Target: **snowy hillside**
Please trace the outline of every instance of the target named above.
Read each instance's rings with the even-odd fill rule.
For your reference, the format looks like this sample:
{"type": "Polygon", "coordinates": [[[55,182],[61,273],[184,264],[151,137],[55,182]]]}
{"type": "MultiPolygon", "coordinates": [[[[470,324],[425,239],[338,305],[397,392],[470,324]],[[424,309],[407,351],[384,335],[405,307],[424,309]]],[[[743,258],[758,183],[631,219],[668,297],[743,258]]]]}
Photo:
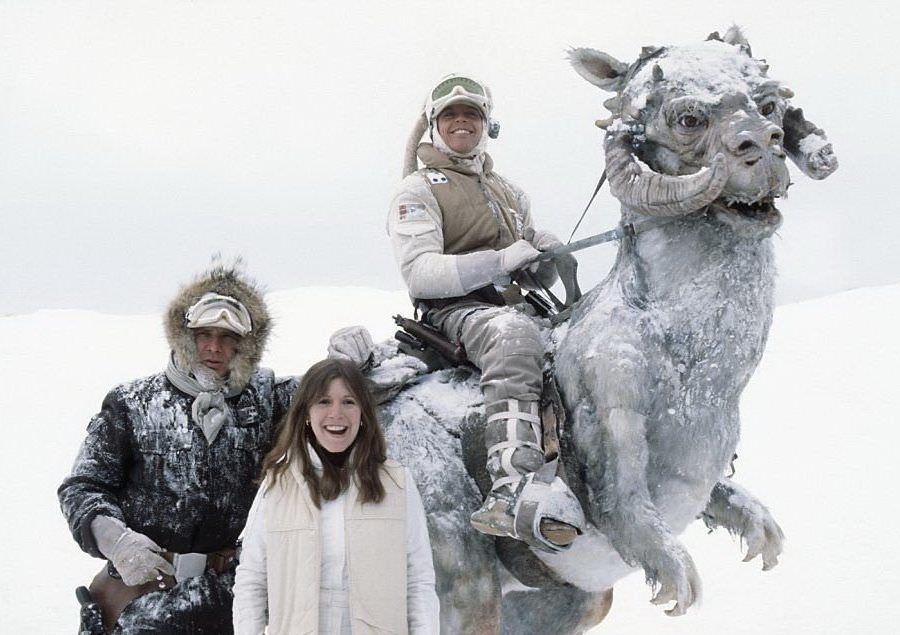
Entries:
{"type": "MultiPolygon", "coordinates": [[[[642,634],[872,633],[890,630],[900,617],[894,593],[900,584],[900,547],[896,538],[900,515],[894,466],[900,435],[897,428],[900,396],[893,373],[900,361],[900,285],[859,290],[777,309],[766,354],[743,399],[743,432],[736,478],[769,505],[788,537],[786,552],[773,572],[761,573],[759,563],[742,564],[737,542],[721,530],[709,536],[701,522],[693,524],[684,537],[704,580],[705,604],[682,618],[668,618],[648,603],[650,595],[639,574],[618,584],[612,613],[597,633],[642,634]]],[[[0,600],[3,633],[73,633],[76,622],[75,586],[87,583],[100,565],[80,552],[69,535],[55,498],[55,489],[69,469],[89,419],[110,387],[120,381],[162,370],[166,352],[158,316],[112,316],[82,311],[44,311],[0,319],[0,410],[3,414],[4,443],[0,447],[0,476],[4,521],[0,526],[0,542],[4,547],[0,600]]],[[[409,310],[405,294],[350,288],[309,288],[269,295],[278,322],[265,364],[284,374],[297,372],[324,355],[328,334],[340,325],[366,324],[378,339],[392,334],[391,314],[409,310]]]]}

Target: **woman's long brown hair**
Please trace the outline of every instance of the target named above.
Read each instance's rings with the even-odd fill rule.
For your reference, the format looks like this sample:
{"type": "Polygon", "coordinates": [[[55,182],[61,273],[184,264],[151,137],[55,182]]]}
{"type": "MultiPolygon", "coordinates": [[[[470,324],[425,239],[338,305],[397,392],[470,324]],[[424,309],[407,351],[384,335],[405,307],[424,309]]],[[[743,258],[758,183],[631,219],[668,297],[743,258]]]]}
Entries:
{"type": "Polygon", "coordinates": [[[269,478],[269,487],[285,475],[291,461],[300,460],[303,475],[309,488],[311,499],[319,508],[322,500],[334,500],[348,487],[350,478],[354,478],[358,489],[360,502],[381,502],[386,494],[380,478],[380,469],[386,458],[386,446],[375,410],[374,401],[360,370],[350,361],[329,358],[314,364],[302,378],[287,414],[281,423],[276,443],[263,460],[262,479],[269,478]],[[310,406],[325,395],[331,382],[341,378],[361,408],[361,424],[345,469],[340,468],[327,459],[322,460],[322,474],[318,475],[312,464],[308,449],[310,445],[316,448],[321,448],[308,424],[310,406]]]}

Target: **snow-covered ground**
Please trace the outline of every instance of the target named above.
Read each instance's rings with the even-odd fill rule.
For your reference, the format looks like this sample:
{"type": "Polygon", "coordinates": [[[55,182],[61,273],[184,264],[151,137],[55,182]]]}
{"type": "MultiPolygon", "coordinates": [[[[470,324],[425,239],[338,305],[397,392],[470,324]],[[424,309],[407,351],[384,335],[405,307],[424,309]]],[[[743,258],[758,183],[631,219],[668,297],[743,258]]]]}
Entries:
{"type": "MultiPolygon", "coordinates": [[[[721,530],[709,536],[701,523],[695,523],[683,537],[704,579],[705,603],[684,617],[670,618],[648,603],[649,593],[640,575],[632,575],[617,586],[613,611],[597,633],[775,634],[876,633],[893,630],[900,617],[894,593],[900,585],[900,513],[894,465],[900,441],[900,396],[894,374],[900,361],[900,285],[863,289],[777,308],[766,355],[743,397],[743,434],[735,477],[769,505],[787,535],[787,549],[776,569],[762,574],[759,563],[740,563],[739,543],[721,530]]],[[[3,414],[3,442],[0,446],[0,488],[4,521],[0,525],[3,567],[0,578],[0,631],[7,633],[73,633],[76,620],[75,586],[89,582],[100,563],[82,554],[70,537],[56,501],[55,489],[68,471],[87,424],[108,389],[117,382],[161,370],[166,354],[159,316],[113,316],[83,311],[41,311],[27,315],[0,318],[0,410],[3,414]]],[[[282,373],[299,372],[324,354],[328,334],[340,325],[365,324],[378,339],[393,333],[392,313],[409,310],[406,295],[355,288],[305,289],[270,294],[269,298],[278,321],[265,363],[282,373]]]]}

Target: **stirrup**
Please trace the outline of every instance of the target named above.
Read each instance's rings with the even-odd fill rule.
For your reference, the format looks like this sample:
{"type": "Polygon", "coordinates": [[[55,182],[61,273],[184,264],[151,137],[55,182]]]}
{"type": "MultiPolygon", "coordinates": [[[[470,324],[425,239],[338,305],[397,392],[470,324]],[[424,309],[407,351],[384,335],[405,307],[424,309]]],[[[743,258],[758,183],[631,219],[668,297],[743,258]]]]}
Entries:
{"type": "Polygon", "coordinates": [[[554,553],[565,551],[584,530],[586,522],[580,503],[562,479],[556,475],[557,460],[545,464],[536,472],[530,473],[518,479],[515,486],[506,482],[498,483],[485,500],[481,508],[472,514],[470,522],[474,528],[483,533],[517,539],[539,550],[554,553]],[[503,490],[511,491],[511,495],[504,495],[503,490]]]}

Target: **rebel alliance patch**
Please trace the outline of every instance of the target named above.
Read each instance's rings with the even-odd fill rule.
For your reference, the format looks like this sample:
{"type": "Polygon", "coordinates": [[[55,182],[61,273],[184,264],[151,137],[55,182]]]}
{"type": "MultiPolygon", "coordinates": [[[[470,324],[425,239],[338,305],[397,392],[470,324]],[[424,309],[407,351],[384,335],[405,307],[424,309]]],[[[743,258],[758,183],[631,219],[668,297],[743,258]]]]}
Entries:
{"type": "Polygon", "coordinates": [[[448,183],[448,179],[443,173],[435,171],[426,172],[426,176],[431,184],[443,184],[448,183]]]}
{"type": "Polygon", "coordinates": [[[426,210],[424,205],[420,204],[401,204],[399,207],[399,221],[403,222],[405,221],[422,220],[426,218],[426,210]]]}

